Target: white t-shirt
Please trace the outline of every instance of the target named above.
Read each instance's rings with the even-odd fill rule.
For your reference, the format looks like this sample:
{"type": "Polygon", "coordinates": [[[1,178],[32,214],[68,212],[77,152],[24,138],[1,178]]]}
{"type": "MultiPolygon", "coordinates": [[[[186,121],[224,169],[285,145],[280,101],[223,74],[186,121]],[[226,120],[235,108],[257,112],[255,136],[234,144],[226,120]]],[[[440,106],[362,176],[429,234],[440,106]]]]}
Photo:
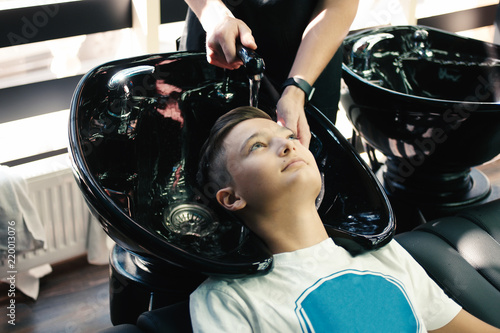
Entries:
{"type": "Polygon", "coordinates": [[[236,279],[223,279],[209,278],[197,288],[190,298],[190,310],[194,332],[394,332],[424,332],[442,327],[457,315],[461,307],[449,298],[428,276],[421,266],[394,240],[380,249],[353,257],[344,249],[334,243],[332,239],[327,239],[319,244],[292,252],[281,253],[274,256],[274,269],[265,276],[236,279]]]}

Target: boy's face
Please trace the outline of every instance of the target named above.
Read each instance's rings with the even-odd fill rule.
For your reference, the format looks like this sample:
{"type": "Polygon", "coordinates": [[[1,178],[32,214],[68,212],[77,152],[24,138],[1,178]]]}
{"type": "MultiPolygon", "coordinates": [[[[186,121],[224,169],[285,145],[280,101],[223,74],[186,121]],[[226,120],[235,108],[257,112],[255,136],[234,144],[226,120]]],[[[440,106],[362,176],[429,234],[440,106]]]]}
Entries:
{"type": "Polygon", "coordinates": [[[242,122],[234,127],[224,140],[224,146],[226,150],[227,168],[233,179],[232,184],[234,191],[246,200],[247,204],[268,204],[277,199],[282,201],[288,197],[300,200],[307,199],[308,194],[313,202],[319,192],[321,185],[321,177],[314,157],[310,151],[302,145],[291,130],[270,120],[259,118],[255,118],[242,122]]]}

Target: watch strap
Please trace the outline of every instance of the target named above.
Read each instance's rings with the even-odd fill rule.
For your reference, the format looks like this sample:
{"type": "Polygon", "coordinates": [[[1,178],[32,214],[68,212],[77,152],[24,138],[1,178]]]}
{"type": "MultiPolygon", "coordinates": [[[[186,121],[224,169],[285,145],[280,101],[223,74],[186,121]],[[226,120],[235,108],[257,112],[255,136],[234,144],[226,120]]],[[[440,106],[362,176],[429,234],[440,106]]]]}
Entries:
{"type": "Polygon", "coordinates": [[[288,86],[292,85],[297,87],[303,91],[304,91],[305,95],[305,100],[307,104],[312,98],[315,90],[315,88],[310,85],[307,81],[301,78],[295,76],[290,78],[289,78],[284,82],[282,86],[282,90],[283,90],[288,86]]]}

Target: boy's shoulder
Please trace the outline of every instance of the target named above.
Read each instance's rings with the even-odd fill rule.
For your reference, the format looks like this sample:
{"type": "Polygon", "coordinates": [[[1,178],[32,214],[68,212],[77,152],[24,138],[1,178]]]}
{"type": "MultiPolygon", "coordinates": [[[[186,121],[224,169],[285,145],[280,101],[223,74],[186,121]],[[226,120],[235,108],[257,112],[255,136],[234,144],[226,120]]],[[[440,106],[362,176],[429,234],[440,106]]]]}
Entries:
{"type": "Polygon", "coordinates": [[[257,287],[260,288],[267,284],[272,284],[277,279],[281,279],[294,272],[303,270],[305,265],[308,267],[313,264],[318,264],[330,270],[338,266],[337,269],[346,269],[345,265],[357,267],[358,263],[363,267],[370,267],[363,263],[371,263],[368,265],[387,265],[390,267],[406,262],[413,262],[413,259],[400,244],[393,239],[386,245],[376,250],[369,251],[353,257],[345,250],[330,239],[310,248],[275,255],[274,266],[270,272],[264,275],[243,277],[239,278],[223,277],[208,277],[196,290],[197,293],[218,292],[230,294],[244,290],[250,290],[257,287]]]}
{"type": "Polygon", "coordinates": [[[231,290],[233,290],[238,286],[240,287],[254,283],[256,279],[262,278],[262,276],[253,276],[237,278],[227,277],[221,277],[211,276],[201,283],[197,289],[197,291],[218,291],[227,293],[231,290]]]}

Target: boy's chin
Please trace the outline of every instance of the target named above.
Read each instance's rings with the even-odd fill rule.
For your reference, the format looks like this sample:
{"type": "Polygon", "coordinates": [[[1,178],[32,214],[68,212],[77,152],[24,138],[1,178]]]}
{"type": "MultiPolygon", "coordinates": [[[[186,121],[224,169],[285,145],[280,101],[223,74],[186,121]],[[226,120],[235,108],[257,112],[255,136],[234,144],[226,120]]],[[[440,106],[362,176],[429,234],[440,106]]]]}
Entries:
{"type": "Polygon", "coordinates": [[[304,193],[301,194],[305,195],[309,194],[315,199],[320,192],[322,185],[321,175],[307,176],[303,175],[296,177],[292,183],[293,188],[294,186],[299,191],[304,193]]]}

